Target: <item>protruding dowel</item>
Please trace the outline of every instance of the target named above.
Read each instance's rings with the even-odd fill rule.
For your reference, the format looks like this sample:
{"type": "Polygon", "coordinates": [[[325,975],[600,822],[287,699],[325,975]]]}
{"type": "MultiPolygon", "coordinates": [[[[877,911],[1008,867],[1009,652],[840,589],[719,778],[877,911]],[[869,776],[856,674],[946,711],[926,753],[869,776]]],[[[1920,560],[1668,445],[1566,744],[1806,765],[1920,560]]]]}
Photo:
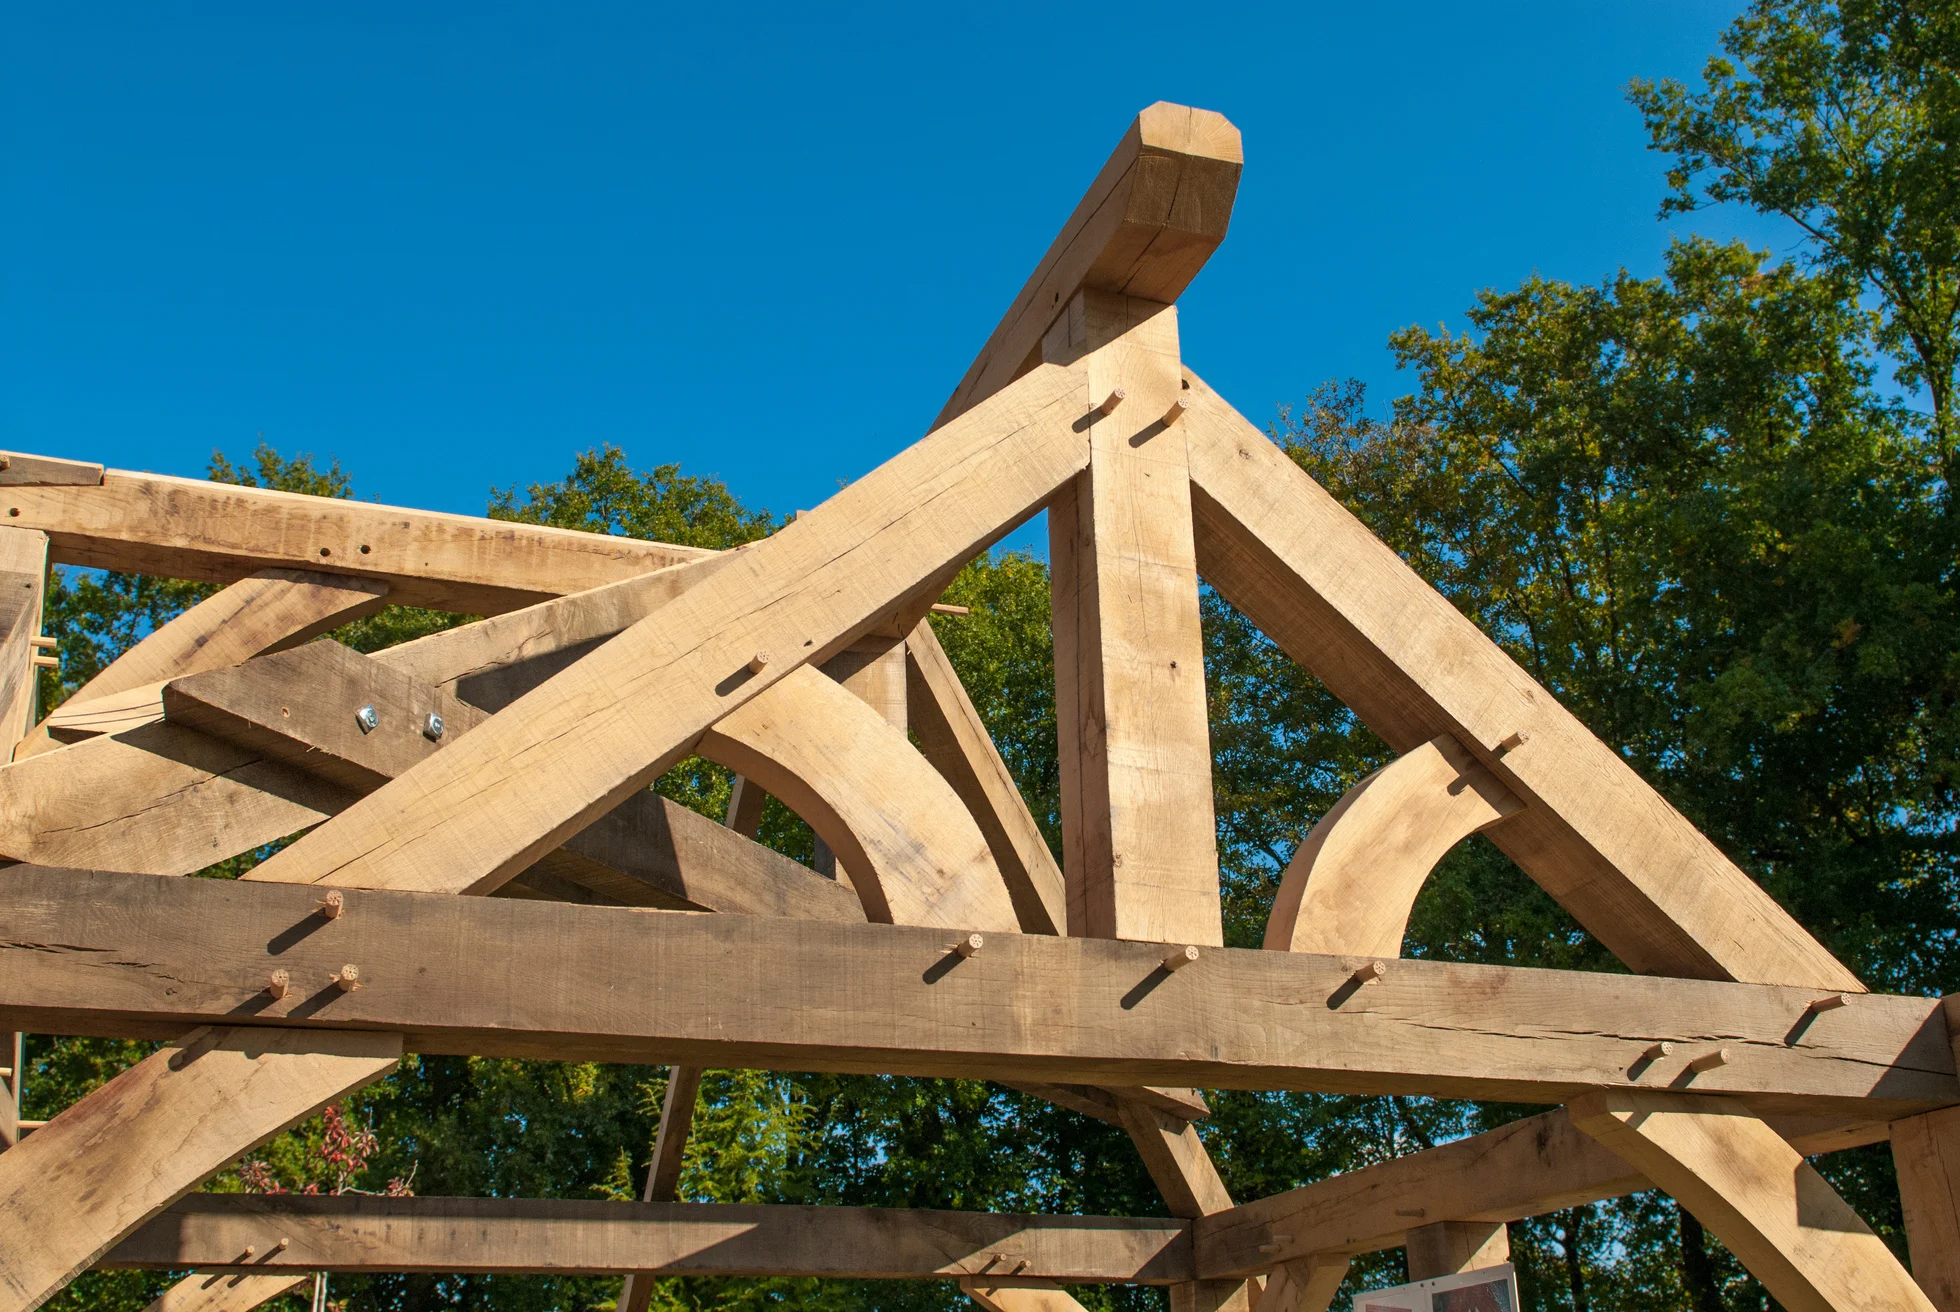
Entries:
{"type": "Polygon", "coordinates": [[[1126,396],[1125,389],[1117,388],[1112,390],[1097,408],[1098,412],[1106,416],[1112,413],[1122,403],[1126,396]]]}
{"type": "Polygon", "coordinates": [[[1380,980],[1386,975],[1386,965],[1378,960],[1366,964],[1357,969],[1351,977],[1352,981],[1360,986],[1380,980]]]}
{"type": "Polygon", "coordinates": [[[747,666],[751,673],[760,674],[770,661],[770,652],[763,650],[755,653],[750,659],[747,666]]]}
{"type": "Polygon", "coordinates": [[[1726,1048],[1719,1048],[1693,1059],[1687,1065],[1689,1070],[1699,1073],[1718,1068],[1727,1064],[1730,1059],[1730,1051],[1726,1048]]]}
{"type": "Polygon", "coordinates": [[[60,669],[60,661],[58,656],[52,655],[36,654],[31,657],[31,663],[35,668],[60,669]]]}
{"type": "Polygon", "coordinates": [[[58,646],[58,640],[51,636],[41,635],[31,638],[32,646],[44,651],[55,651],[58,646]]]}
{"type": "Polygon", "coordinates": [[[955,951],[962,957],[970,957],[976,954],[984,945],[984,937],[979,933],[975,932],[963,936],[955,946],[955,951]]]}
{"type": "Polygon", "coordinates": [[[1810,1002],[1808,1009],[1813,1012],[1822,1012],[1848,1006],[1851,1000],[1849,995],[1844,993],[1832,993],[1818,998],[1810,1002]]]}
{"type": "Polygon", "coordinates": [[[1495,750],[1497,755],[1501,756],[1523,745],[1529,741],[1531,736],[1528,730],[1519,730],[1507,736],[1498,743],[1495,750]]]}
{"type": "Polygon", "coordinates": [[[359,969],[357,965],[349,963],[343,966],[340,971],[333,977],[333,982],[338,989],[343,992],[350,992],[362,986],[359,969]]]}
{"type": "Polygon", "coordinates": [[[338,890],[333,890],[328,892],[319,904],[321,909],[320,914],[327,919],[337,919],[343,914],[345,907],[344,894],[338,890]]]}
{"type": "Polygon", "coordinates": [[[1180,393],[1162,417],[1161,421],[1166,427],[1177,424],[1184,416],[1190,404],[1187,394],[1180,393]]]}
{"type": "Polygon", "coordinates": [[[276,969],[269,973],[266,991],[273,999],[280,999],[286,996],[290,988],[290,976],[288,971],[284,969],[276,969]]]}
{"type": "Polygon", "coordinates": [[[1166,969],[1176,971],[1199,960],[1200,950],[1195,946],[1183,946],[1172,949],[1163,959],[1163,964],[1166,969]]]}
{"type": "Polygon", "coordinates": [[[1650,1062],[1669,1055],[1673,1052],[1674,1045],[1667,1041],[1661,1041],[1650,1046],[1642,1054],[1644,1059],[1650,1062]]]}

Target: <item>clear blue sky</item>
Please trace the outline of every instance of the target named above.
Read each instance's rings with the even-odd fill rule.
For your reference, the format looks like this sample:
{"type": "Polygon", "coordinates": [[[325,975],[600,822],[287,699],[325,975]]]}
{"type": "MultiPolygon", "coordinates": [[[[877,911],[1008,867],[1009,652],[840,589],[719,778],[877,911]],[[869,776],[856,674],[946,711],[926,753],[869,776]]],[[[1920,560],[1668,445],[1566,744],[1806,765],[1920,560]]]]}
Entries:
{"type": "MultiPolygon", "coordinates": [[[[561,477],[576,450],[617,442],[637,466],[675,460],[778,512],[811,506],[919,436],[1137,109],[1160,98],[1222,110],[1242,128],[1248,160],[1229,239],[1182,301],[1185,358],[1257,422],[1328,376],[1359,376],[1378,404],[1408,388],[1384,346],[1389,331],[1411,323],[1457,326],[1478,288],[1512,286],[1532,272],[1594,282],[1621,266],[1652,274],[1671,230],[1654,219],[1663,172],[1621,90],[1634,75],[1694,77],[1740,4],[1693,0],[1563,3],[823,7],[317,4],[20,6],[0,39],[6,272],[0,292],[0,446],[170,473],[200,474],[213,448],[243,455],[258,441],[341,459],[363,496],[480,514],[490,486],[561,477]]],[[[1769,241],[1771,228],[1742,216],[1698,216],[1699,230],[1769,241]]]]}

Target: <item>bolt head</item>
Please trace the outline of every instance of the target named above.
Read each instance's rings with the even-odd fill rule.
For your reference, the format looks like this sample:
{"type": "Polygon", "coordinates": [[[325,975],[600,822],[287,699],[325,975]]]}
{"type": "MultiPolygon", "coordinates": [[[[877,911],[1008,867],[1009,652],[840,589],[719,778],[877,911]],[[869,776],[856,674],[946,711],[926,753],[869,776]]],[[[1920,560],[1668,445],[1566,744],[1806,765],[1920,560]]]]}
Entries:
{"type": "Polygon", "coordinates": [[[360,707],[355,714],[357,724],[363,734],[372,733],[378,726],[378,714],[374,705],[370,704],[360,707]]]}
{"type": "Polygon", "coordinates": [[[423,736],[431,741],[438,741],[442,738],[444,731],[444,724],[443,719],[439,714],[431,712],[426,717],[422,730],[423,736]]]}

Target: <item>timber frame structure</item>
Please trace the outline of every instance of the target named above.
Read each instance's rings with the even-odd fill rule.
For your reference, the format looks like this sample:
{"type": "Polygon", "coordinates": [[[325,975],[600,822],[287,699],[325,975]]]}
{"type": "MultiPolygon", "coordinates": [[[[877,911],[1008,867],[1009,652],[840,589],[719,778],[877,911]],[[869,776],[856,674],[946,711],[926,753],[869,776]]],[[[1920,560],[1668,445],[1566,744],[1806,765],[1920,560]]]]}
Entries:
{"type": "Polygon", "coordinates": [[[1960,1309],[1960,1000],[1873,995],[1721,852],[1180,360],[1175,301],[1225,235],[1242,165],[1239,132],[1218,114],[1158,103],[1135,120],[923,439],[766,540],[726,553],[110,470],[16,453],[0,463],[0,700],[13,753],[0,787],[0,1030],[167,1039],[164,1048],[39,1127],[0,1103],[0,1312],[35,1308],[91,1265],[194,1271],[158,1307],[244,1310],[319,1270],[628,1273],[621,1308],[645,1308],[650,1274],[775,1274],[955,1280],[984,1309],[1071,1309],[1063,1282],[1168,1285],[1177,1312],[1324,1309],[1356,1253],[1406,1246],[1413,1279],[1503,1262],[1508,1220],[1655,1186],[1675,1196],[1791,1309],[1960,1309]],[[707,1065],[994,1078],[1125,1128],[1161,1189],[1172,1219],[701,1205],[672,1201],[700,1067],[707,1065]],[[672,1064],[645,1202],[200,1195],[198,1185],[272,1136],[390,1070],[405,1051],[672,1064]],[[1319,822],[1286,872],[1261,951],[1224,949],[1199,615],[1202,576],[1401,754],[1319,822]],[[1049,516],[1065,859],[1056,863],[925,618],[961,565],[1045,507],[1049,516]],[[1538,1117],[1253,1202],[1229,1198],[1197,1132],[1202,1087],[1422,1094],[1558,1105],[1538,1117]],[[1620,977],[1400,958],[1410,903],[1444,851],[1482,831],[1636,973],[1620,977]],[[130,650],[43,721],[32,698],[49,561],[227,584],[130,650]],[[1914,1274],[1835,1193],[1804,1155],[1889,1139],[1897,1158],[1914,1274]],[[367,656],[312,638],[389,602],[490,617],[367,656]],[[662,801],[649,782],[696,752],[738,772],[725,825],[662,801]],[[764,792],[809,821],[829,858],[813,871],[752,841],[764,792]],[[305,831],[237,882],[174,877],[305,831]]]}

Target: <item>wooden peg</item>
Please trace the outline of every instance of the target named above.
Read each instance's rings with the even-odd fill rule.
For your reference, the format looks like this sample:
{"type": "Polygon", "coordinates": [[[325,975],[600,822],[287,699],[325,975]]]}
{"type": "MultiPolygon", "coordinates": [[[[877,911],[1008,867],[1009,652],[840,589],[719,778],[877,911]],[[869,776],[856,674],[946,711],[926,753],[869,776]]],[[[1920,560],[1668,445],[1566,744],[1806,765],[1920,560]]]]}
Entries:
{"type": "Polygon", "coordinates": [[[1385,977],[1386,973],[1386,965],[1378,960],[1366,964],[1357,969],[1350,978],[1356,983],[1362,985],[1377,981],[1385,977]]]}
{"type": "Polygon", "coordinates": [[[243,1255],[248,1258],[255,1256],[258,1250],[255,1245],[247,1245],[243,1251],[243,1255]]]}
{"type": "Polygon", "coordinates": [[[362,986],[359,969],[357,965],[349,963],[343,966],[340,972],[332,977],[333,982],[338,989],[343,992],[350,992],[362,986]]]}
{"type": "Polygon", "coordinates": [[[1163,965],[1167,970],[1176,971],[1199,960],[1200,952],[1196,946],[1183,946],[1172,949],[1163,959],[1163,965]]]}
{"type": "Polygon", "coordinates": [[[273,999],[283,999],[290,990],[290,973],[284,969],[277,969],[270,972],[265,990],[273,999]]]}
{"type": "Polygon", "coordinates": [[[1259,1245],[1259,1252],[1267,1254],[1277,1253],[1285,1245],[1291,1243],[1293,1237],[1288,1234],[1272,1233],[1268,1242],[1259,1245]]]}
{"type": "Polygon", "coordinates": [[[984,937],[978,932],[965,935],[955,946],[955,950],[962,958],[974,956],[984,946],[984,937]]]}
{"type": "Polygon", "coordinates": [[[58,640],[50,636],[43,635],[32,637],[31,643],[34,647],[46,651],[55,651],[58,646],[58,640]]]}
{"type": "Polygon", "coordinates": [[[290,1247],[291,1241],[289,1237],[282,1237],[279,1240],[276,1246],[277,1250],[284,1251],[290,1247]]]}
{"type": "Polygon", "coordinates": [[[1117,388],[1110,392],[1097,408],[1099,413],[1106,416],[1112,413],[1122,403],[1126,396],[1125,389],[1117,388]]]}
{"type": "Polygon", "coordinates": [[[1844,993],[1833,993],[1815,999],[1809,1003],[1808,1010],[1814,1013],[1818,1013],[1843,1007],[1848,1006],[1851,1000],[1849,995],[1844,993]]]}
{"type": "Polygon", "coordinates": [[[1730,1058],[1730,1054],[1728,1048],[1719,1048],[1691,1060],[1688,1064],[1689,1070],[1699,1073],[1718,1068],[1727,1064],[1730,1058]]]}
{"type": "Polygon", "coordinates": [[[54,669],[60,669],[60,661],[58,656],[39,654],[31,655],[31,665],[37,668],[54,669]]]}
{"type": "Polygon", "coordinates": [[[1181,393],[1162,417],[1161,422],[1167,427],[1175,424],[1181,420],[1189,407],[1189,400],[1187,396],[1181,393]]]}
{"type": "Polygon", "coordinates": [[[1495,753],[1501,756],[1527,743],[1531,737],[1530,732],[1525,730],[1519,730],[1507,736],[1498,743],[1495,749],[1495,753]]]}
{"type": "Polygon", "coordinates": [[[965,616],[970,614],[970,607],[946,603],[935,603],[931,608],[932,613],[953,616],[965,616]]]}
{"type": "Polygon", "coordinates": [[[339,918],[345,910],[344,895],[340,890],[332,890],[318,903],[321,909],[320,914],[330,920],[339,918]]]}
{"type": "Polygon", "coordinates": [[[1649,1046],[1642,1054],[1644,1060],[1651,1062],[1672,1054],[1674,1045],[1670,1042],[1662,1041],[1649,1046]]]}
{"type": "Polygon", "coordinates": [[[755,653],[746,664],[752,674],[760,674],[770,661],[770,652],[763,650],[755,653]]]}

